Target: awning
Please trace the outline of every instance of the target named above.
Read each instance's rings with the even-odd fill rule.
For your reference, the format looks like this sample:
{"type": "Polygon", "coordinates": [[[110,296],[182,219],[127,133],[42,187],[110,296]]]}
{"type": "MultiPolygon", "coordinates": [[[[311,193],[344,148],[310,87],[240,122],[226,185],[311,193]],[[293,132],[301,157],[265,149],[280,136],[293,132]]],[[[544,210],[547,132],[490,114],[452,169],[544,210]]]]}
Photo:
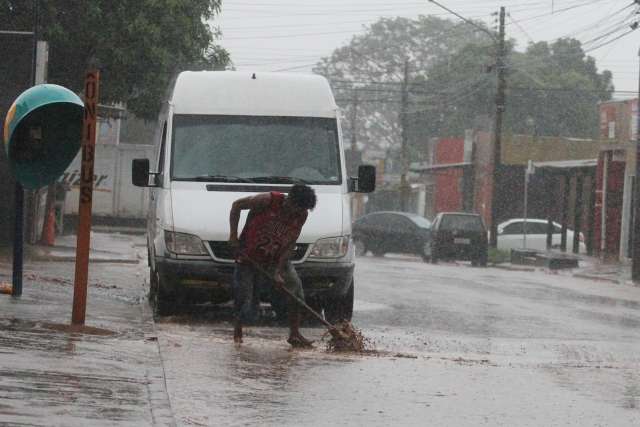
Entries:
{"type": "Polygon", "coordinates": [[[443,170],[461,168],[468,167],[472,166],[472,163],[466,162],[458,163],[437,164],[435,165],[431,164],[419,163],[415,163],[411,164],[410,169],[411,172],[426,173],[430,172],[434,172],[443,170]]]}
{"type": "Polygon", "coordinates": [[[544,169],[549,169],[550,171],[565,172],[571,169],[586,169],[595,168],[597,165],[597,159],[584,159],[582,160],[569,160],[557,161],[537,162],[533,162],[533,166],[537,169],[541,168],[544,169]]]}

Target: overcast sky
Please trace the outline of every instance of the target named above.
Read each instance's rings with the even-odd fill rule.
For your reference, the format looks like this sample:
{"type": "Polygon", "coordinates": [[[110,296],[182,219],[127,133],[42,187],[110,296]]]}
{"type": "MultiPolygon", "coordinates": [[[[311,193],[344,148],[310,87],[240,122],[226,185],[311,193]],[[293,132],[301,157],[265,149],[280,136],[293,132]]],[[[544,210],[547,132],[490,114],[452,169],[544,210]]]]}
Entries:
{"type": "MultiPolygon", "coordinates": [[[[237,69],[252,71],[282,71],[309,72],[319,58],[330,55],[335,48],[348,44],[353,35],[363,33],[366,26],[383,17],[433,15],[459,20],[426,0],[234,0],[223,0],[222,13],[213,21],[223,33],[220,43],[229,50],[237,69]]],[[[493,28],[496,18],[494,14],[502,5],[507,8],[507,36],[517,40],[519,50],[523,50],[530,41],[552,40],[560,37],[571,36],[585,42],[585,49],[594,49],[587,54],[596,57],[598,68],[612,70],[617,97],[631,97],[623,91],[638,91],[638,50],[640,46],[640,28],[615,41],[613,39],[627,32],[631,23],[640,19],[632,0],[529,0],[438,0],[442,4],[464,16],[480,20],[493,28]]]]}

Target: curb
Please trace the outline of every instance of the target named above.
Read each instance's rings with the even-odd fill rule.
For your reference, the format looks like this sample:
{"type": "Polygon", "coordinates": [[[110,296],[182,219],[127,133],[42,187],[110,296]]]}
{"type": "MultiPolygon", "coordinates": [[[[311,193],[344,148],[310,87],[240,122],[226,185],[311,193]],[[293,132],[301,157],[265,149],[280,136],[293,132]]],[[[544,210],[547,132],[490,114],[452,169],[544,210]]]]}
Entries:
{"type": "MultiPolygon", "coordinates": [[[[66,256],[44,255],[32,255],[26,259],[29,261],[54,262],[75,262],[77,257],[73,256],[66,256]]],[[[89,261],[91,263],[108,263],[131,264],[138,264],[139,260],[126,259],[112,258],[91,258],[90,256],[89,261]]]]}
{"type": "Polygon", "coordinates": [[[594,281],[601,282],[617,284],[622,284],[625,282],[617,279],[612,279],[603,277],[593,276],[588,274],[582,273],[575,273],[571,276],[578,278],[586,279],[594,281]]]}
{"type": "Polygon", "coordinates": [[[149,342],[154,348],[154,355],[153,359],[149,360],[146,367],[147,389],[149,397],[149,402],[153,426],[158,425],[174,427],[177,426],[171,405],[170,398],[167,391],[165,371],[159,343],[151,308],[144,294],[141,298],[142,330],[145,337],[145,341],[149,342]]]}
{"type": "Polygon", "coordinates": [[[524,267],[526,266],[518,267],[502,265],[490,265],[490,267],[498,269],[506,270],[511,271],[516,271],[531,272],[536,271],[536,267],[524,267]]]}
{"type": "MultiPolygon", "coordinates": [[[[29,254],[24,258],[28,261],[53,262],[76,262],[75,249],[73,247],[74,255],[56,255],[48,253],[47,249],[43,249],[35,247],[31,247],[29,254]]],[[[92,257],[90,251],[89,258],[89,262],[94,263],[110,263],[133,264],[139,264],[139,259],[137,256],[135,259],[122,257],[92,257]]]]}

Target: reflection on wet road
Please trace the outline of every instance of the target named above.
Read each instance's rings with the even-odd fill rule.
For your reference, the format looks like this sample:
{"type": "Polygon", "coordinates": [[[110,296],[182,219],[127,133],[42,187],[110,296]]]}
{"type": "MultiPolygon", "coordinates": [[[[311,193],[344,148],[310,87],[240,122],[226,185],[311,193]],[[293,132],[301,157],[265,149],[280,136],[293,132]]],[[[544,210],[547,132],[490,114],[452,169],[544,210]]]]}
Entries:
{"type": "MultiPolygon", "coordinates": [[[[426,264],[409,259],[365,258],[357,262],[355,323],[374,343],[380,355],[343,355],[326,353],[320,343],[315,350],[291,351],[285,341],[287,329],[270,325],[250,327],[243,346],[232,345],[228,314],[222,310],[213,315],[190,318],[162,318],[157,325],[171,403],[177,422],[183,425],[469,425],[640,425],[640,309],[640,290],[539,273],[426,264]]],[[[308,328],[303,331],[318,341],[324,331],[320,328],[308,328]]]]}

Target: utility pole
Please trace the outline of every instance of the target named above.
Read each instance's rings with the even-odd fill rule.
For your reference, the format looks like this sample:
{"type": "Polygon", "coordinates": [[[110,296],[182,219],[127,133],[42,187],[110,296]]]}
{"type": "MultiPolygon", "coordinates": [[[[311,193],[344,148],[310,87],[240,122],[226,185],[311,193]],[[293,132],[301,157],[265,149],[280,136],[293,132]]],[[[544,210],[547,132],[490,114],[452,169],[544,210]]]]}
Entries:
{"type": "MultiPolygon", "coordinates": [[[[634,218],[632,242],[632,280],[637,283],[640,282],[640,71],[639,74],[639,81],[637,107],[637,115],[636,119],[638,124],[636,132],[636,170],[634,184],[634,218]]],[[[640,49],[638,55],[640,59],[640,49]]]]}
{"type": "Polygon", "coordinates": [[[490,247],[497,247],[497,232],[498,208],[500,193],[498,186],[500,185],[502,172],[501,157],[501,144],[502,136],[503,116],[505,109],[505,90],[506,84],[505,71],[505,7],[500,7],[499,24],[499,35],[497,43],[496,59],[497,77],[497,92],[495,100],[496,107],[494,133],[494,147],[493,160],[494,166],[491,211],[491,222],[490,247]]]}
{"type": "Polygon", "coordinates": [[[408,126],[407,122],[408,114],[408,95],[409,65],[408,59],[405,59],[404,66],[404,75],[402,87],[400,113],[401,135],[401,164],[402,170],[400,188],[400,193],[401,211],[406,212],[408,211],[409,201],[409,184],[407,178],[409,168],[408,153],[408,135],[407,130],[408,126]]]}
{"type": "MultiPolygon", "coordinates": [[[[359,95],[358,88],[354,87],[353,92],[352,107],[350,116],[351,148],[350,164],[348,165],[348,169],[350,172],[357,173],[357,167],[361,158],[357,156],[357,120],[359,101],[359,95]]],[[[359,193],[355,192],[351,194],[351,210],[352,218],[358,218],[361,214],[361,194],[359,193]]]]}
{"type": "Polygon", "coordinates": [[[358,89],[354,87],[353,101],[352,105],[352,109],[350,117],[351,144],[351,151],[354,159],[357,151],[357,117],[359,102],[359,96],[358,89]]]}

